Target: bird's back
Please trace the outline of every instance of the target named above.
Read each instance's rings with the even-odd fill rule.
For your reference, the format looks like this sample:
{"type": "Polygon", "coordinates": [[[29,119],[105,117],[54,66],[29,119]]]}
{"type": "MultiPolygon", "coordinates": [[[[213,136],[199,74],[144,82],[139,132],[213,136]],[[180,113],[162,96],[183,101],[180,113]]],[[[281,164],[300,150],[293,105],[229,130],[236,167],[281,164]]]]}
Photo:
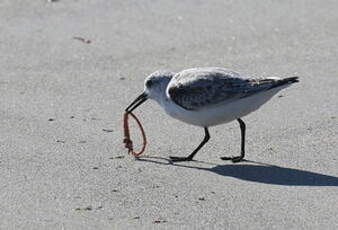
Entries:
{"type": "MultiPolygon", "coordinates": [[[[184,70],[175,75],[170,82],[167,88],[167,94],[176,104],[188,110],[198,110],[204,107],[227,103],[259,93],[270,89],[274,87],[278,87],[288,83],[288,80],[284,80],[279,78],[255,78],[244,75],[237,72],[217,67],[207,67],[203,68],[196,68],[184,70]]],[[[295,82],[297,78],[290,79],[289,80],[295,82]]]]}

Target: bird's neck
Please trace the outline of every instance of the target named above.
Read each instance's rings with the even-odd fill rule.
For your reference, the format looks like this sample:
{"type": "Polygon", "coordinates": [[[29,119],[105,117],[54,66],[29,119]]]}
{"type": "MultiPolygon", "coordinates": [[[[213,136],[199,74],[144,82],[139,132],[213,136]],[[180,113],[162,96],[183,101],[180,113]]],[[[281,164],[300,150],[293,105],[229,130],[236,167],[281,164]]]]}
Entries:
{"type": "Polygon", "coordinates": [[[164,108],[165,108],[168,103],[170,103],[169,97],[167,96],[166,89],[168,85],[169,81],[167,82],[164,83],[166,84],[162,84],[160,89],[158,91],[157,89],[157,94],[154,98],[157,102],[158,104],[164,108]]]}

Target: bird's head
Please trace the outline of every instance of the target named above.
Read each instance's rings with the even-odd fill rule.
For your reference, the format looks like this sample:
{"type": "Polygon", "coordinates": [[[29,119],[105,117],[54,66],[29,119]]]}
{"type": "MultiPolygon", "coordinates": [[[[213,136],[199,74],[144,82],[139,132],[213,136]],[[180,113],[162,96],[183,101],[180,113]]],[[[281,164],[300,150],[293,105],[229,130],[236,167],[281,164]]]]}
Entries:
{"type": "Polygon", "coordinates": [[[145,80],[143,93],[139,96],[127,107],[125,111],[129,114],[131,112],[148,99],[153,99],[159,102],[161,99],[165,94],[167,86],[170,81],[174,75],[176,73],[168,71],[158,70],[149,75],[145,80]]]}

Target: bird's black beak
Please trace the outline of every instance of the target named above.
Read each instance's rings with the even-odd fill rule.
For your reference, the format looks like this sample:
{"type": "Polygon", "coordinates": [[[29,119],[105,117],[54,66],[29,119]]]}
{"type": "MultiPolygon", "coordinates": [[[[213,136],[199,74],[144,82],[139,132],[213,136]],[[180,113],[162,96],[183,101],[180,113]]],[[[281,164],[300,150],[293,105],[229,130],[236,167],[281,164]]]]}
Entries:
{"type": "Polygon", "coordinates": [[[135,99],[125,110],[125,112],[129,113],[131,112],[144,102],[148,99],[147,96],[147,94],[145,93],[143,93],[135,99]]]}

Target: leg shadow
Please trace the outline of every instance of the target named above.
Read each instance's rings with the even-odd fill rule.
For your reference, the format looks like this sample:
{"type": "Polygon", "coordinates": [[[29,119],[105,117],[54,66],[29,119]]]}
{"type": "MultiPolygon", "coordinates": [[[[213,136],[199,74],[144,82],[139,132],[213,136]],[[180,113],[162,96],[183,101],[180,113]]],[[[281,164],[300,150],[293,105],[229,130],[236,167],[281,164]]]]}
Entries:
{"type": "Polygon", "coordinates": [[[142,157],[138,158],[139,161],[167,165],[171,165],[177,167],[181,167],[209,171],[223,176],[232,177],[243,180],[260,183],[290,186],[338,186],[338,177],[317,173],[309,171],[277,166],[253,161],[245,160],[241,163],[226,165],[219,165],[201,161],[196,161],[196,162],[215,166],[213,167],[196,167],[189,163],[189,165],[183,164],[177,164],[170,161],[170,159],[159,157],[148,157],[142,157]]]}

